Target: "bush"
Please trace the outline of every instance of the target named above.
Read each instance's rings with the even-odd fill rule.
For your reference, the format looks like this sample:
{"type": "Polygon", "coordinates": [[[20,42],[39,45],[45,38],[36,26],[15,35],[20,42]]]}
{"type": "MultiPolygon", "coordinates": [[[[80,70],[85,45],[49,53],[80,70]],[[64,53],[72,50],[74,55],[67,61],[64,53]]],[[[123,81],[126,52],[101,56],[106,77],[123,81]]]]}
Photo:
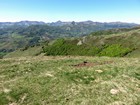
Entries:
{"type": "Polygon", "coordinates": [[[2,52],[0,52],[0,59],[4,58],[2,57],[6,55],[6,53],[2,52]]]}
{"type": "Polygon", "coordinates": [[[105,48],[97,55],[102,56],[116,57],[122,57],[126,55],[127,54],[132,51],[132,49],[124,47],[119,44],[114,44],[110,45],[105,48]]]}

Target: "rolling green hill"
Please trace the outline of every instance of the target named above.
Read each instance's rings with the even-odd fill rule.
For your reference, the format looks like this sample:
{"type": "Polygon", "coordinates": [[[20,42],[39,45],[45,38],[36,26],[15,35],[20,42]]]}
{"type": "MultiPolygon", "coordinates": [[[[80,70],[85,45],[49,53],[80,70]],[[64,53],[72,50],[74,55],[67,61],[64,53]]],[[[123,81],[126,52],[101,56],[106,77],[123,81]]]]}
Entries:
{"type": "Polygon", "coordinates": [[[18,48],[22,48],[26,46],[34,46],[40,44],[40,42],[48,41],[49,40],[53,40],[58,38],[62,38],[67,37],[65,38],[72,37],[78,37],[85,36],[90,33],[93,32],[101,30],[113,29],[120,28],[131,28],[135,26],[138,26],[138,24],[128,23],[115,22],[109,23],[104,23],[88,21],[82,22],[63,22],[47,23],[32,21],[22,21],[20,22],[0,22],[0,56],[2,56],[9,52],[11,52],[17,50],[18,48]]]}
{"type": "Polygon", "coordinates": [[[118,57],[131,56],[140,57],[140,29],[138,26],[137,28],[129,29],[111,30],[95,32],[96,33],[91,33],[90,35],[82,37],[83,38],[65,39],[59,39],[57,40],[52,44],[45,47],[44,48],[44,52],[46,52],[46,55],[78,55],[87,56],[85,55],[92,56],[106,56],[115,57],[120,56],[118,57]]]}
{"type": "Polygon", "coordinates": [[[39,51],[36,46],[34,47],[27,47],[25,51],[19,50],[16,51],[8,54],[6,57],[22,56],[27,55],[25,56],[38,55],[40,51],[41,52],[46,53],[44,54],[49,56],[66,55],[71,55],[90,56],[101,56],[120,57],[140,57],[140,27],[134,27],[136,28],[122,29],[117,29],[101,31],[95,32],[83,37],[75,38],[62,38],[48,42],[42,43],[39,47],[39,51]],[[32,49],[34,50],[31,50],[32,49]]]}

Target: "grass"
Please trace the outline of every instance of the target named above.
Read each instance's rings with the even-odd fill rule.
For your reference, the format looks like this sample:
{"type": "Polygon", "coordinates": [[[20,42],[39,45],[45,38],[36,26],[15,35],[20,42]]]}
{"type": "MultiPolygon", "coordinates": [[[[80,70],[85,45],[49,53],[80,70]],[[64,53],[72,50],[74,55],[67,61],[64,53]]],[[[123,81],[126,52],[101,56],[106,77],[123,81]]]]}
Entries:
{"type": "Polygon", "coordinates": [[[111,33],[113,34],[109,35],[105,35],[106,32],[104,31],[99,31],[99,34],[101,35],[94,36],[91,34],[80,38],[70,39],[58,39],[54,41],[49,44],[45,46],[43,46],[43,50],[46,55],[56,56],[57,55],[71,55],[76,56],[74,55],[87,56],[101,56],[118,57],[136,57],[140,57],[140,53],[139,55],[140,49],[140,29],[136,29],[134,30],[133,30],[126,32],[125,31],[120,33],[119,30],[117,33],[112,33],[113,31],[111,33]],[[79,44],[80,42],[80,46],[79,44]]]}
{"type": "Polygon", "coordinates": [[[140,58],[118,58],[100,57],[68,56],[57,56],[53,57],[38,56],[34,57],[25,57],[5,58],[0,60],[0,105],[32,105],[140,105],[140,64],[140,58]],[[84,61],[87,61],[93,63],[99,63],[99,65],[88,66],[78,67],[70,66],[81,63],[84,61]],[[112,93],[112,90],[116,90],[116,93],[112,93]],[[112,62],[110,63],[103,63],[105,62],[112,62]]]}
{"type": "Polygon", "coordinates": [[[4,56],[4,58],[8,58],[19,57],[34,56],[35,56],[41,53],[42,51],[42,50],[41,46],[36,46],[34,47],[29,47],[28,49],[23,51],[22,49],[17,50],[13,52],[9,53],[8,54],[4,56]]]}

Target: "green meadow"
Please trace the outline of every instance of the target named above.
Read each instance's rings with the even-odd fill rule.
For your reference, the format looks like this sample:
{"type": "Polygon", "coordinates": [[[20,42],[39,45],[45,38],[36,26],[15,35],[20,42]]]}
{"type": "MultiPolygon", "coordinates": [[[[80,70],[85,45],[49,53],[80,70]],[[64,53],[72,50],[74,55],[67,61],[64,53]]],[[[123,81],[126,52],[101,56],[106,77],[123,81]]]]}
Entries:
{"type": "Polygon", "coordinates": [[[140,105],[140,58],[118,58],[104,57],[70,56],[46,56],[40,55],[35,57],[21,57],[5,58],[0,60],[0,105],[140,105]]]}

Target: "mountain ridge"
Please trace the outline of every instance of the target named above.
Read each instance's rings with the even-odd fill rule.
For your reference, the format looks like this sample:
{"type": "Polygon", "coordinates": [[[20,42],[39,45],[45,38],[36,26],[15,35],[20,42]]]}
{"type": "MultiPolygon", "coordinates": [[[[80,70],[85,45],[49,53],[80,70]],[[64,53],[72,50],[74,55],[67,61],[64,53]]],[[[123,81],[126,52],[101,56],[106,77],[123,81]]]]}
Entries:
{"type": "Polygon", "coordinates": [[[118,22],[120,21],[114,22],[95,22],[90,20],[77,22],[75,21],[69,21],[63,22],[65,21],[59,21],[61,20],[54,22],[49,22],[37,21],[33,21],[23,20],[25,21],[13,22],[0,22],[0,28],[5,28],[9,26],[13,26],[15,25],[19,26],[17,25],[21,26],[25,26],[38,25],[46,25],[44,24],[51,26],[58,26],[69,25],[73,24],[72,25],[76,24],[74,25],[79,24],[90,24],[94,25],[103,24],[116,24],[121,25],[122,24],[126,24],[135,25],[133,26],[138,25],[140,25],[136,23],[118,22]]]}
{"type": "Polygon", "coordinates": [[[0,22],[0,26],[1,30],[3,28],[8,28],[14,26],[24,26],[37,25],[44,25],[45,23],[46,22],[38,21],[20,21],[18,22],[0,22]]]}

